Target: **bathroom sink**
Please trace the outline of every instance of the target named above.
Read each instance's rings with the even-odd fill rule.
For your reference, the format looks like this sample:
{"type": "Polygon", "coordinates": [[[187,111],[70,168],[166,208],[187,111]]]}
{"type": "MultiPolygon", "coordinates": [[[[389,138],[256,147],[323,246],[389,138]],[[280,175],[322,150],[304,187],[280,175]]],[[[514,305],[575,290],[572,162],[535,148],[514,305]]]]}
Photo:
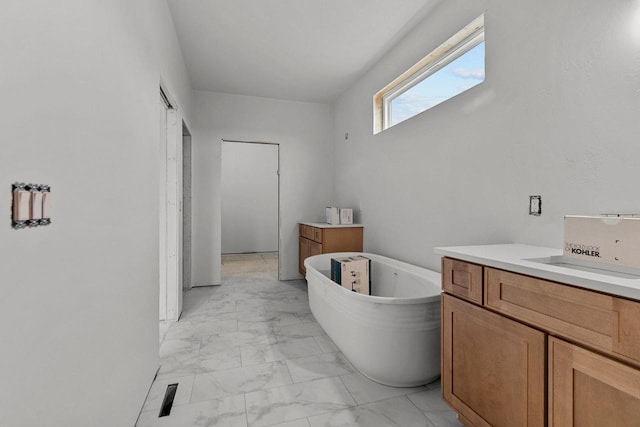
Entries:
{"type": "Polygon", "coordinates": [[[628,279],[640,279],[640,269],[630,267],[607,264],[589,262],[562,256],[549,256],[551,257],[522,259],[525,261],[529,261],[557,267],[566,268],[574,270],[587,272],[619,278],[628,279]]]}

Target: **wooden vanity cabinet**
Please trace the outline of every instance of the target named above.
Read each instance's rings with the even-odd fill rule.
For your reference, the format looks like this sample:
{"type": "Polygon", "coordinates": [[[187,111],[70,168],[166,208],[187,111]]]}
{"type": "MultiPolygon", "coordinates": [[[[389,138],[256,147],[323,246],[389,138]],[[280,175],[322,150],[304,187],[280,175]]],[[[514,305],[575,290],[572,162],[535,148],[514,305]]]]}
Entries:
{"type": "Polygon", "coordinates": [[[361,252],[363,249],[363,226],[334,226],[322,224],[318,224],[315,226],[311,224],[299,223],[299,271],[304,277],[306,274],[306,270],[304,266],[304,260],[310,256],[326,253],[341,252],[361,252]]]}
{"type": "Polygon", "coordinates": [[[640,302],[464,261],[443,258],[442,333],[442,381],[443,397],[459,414],[462,421],[469,426],[605,426],[610,427],[640,425],[640,302]],[[482,298],[476,297],[480,286],[482,298]],[[479,274],[482,280],[474,280],[479,274]]]}

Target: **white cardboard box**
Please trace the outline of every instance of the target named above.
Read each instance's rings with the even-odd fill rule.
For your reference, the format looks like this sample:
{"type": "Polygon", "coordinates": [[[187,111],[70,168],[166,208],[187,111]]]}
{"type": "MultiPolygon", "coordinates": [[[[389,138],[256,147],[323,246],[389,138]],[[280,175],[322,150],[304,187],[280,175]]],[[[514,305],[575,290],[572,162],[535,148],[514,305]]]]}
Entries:
{"type": "Polygon", "coordinates": [[[367,295],[370,295],[370,260],[362,256],[353,256],[349,257],[332,259],[332,279],[339,283],[343,287],[349,290],[367,295]],[[339,268],[339,273],[333,270],[339,268]]]}
{"type": "Polygon", "coordinates": [[[566,215],[564,221],[564,255],[568,257],[586,261],[640,268],[640,217],[636,216],[582,216],[566,215]]]}
{"type": "Polygon", "coordinates": [[[340,224],[353,224],[353,209],[349,208],[341,208],[340,210],[339,208],[340,218],[340,224]]]}
{"type": "Polygon", "coordinates": [[[335,225],[340,224],[340,219],[339,208],[335,207],[326,207],[326,223],[333,225],[335,225]]]}

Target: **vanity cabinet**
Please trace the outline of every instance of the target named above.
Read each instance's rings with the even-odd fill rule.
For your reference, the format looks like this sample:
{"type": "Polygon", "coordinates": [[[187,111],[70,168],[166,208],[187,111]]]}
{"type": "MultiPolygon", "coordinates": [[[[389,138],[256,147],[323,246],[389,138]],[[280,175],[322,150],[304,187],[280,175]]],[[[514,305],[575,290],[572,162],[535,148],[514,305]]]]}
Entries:
{"type": "Polygon", "coordinates": [[[363,248],[363,226],[359,225],[334,225],[315,223],[299,223],[299,271],[304,277],[306,274],[306,270],[304,266],[304,260],[310,256],[326,253],[341,252],[362,252],[363,248]]]}
{"type": "Polygon", "coordinates": [[[442,381],[443,397],[459,414],[462,421],[469,426],[621,426],[640,425],[640,302],[461,260],[443,258],[442,267],[442,381]]]}

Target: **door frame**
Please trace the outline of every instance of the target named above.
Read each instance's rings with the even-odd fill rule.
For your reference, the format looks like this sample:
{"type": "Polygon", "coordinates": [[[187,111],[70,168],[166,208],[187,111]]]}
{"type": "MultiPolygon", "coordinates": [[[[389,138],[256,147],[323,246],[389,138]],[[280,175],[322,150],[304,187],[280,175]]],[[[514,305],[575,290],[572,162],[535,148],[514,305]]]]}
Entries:
{"type": "MultiPolygon", "coordinates": [[[[282,228],[281,225],[281,175],[280,171],[281,165],[281,157],[280,143],[260,141],[250,141],[222,138],[221,142],[233,143],[252,144],[271,145],[276,146],[277,152],[277,228],[278,226],[277,235],[278,268],[278,280],[282,280],[281,277],[282,272],[281,257],[282,238],[281,233],[282,228]]],[[[224,161],[223,157],[221,154],[222,162],[224,161]]]]}
{"type": "Polygon", "coordinates": [[[181,240],[182,248],[182,282],[183,291],[188,290],[192,288],[192,261],[193,257],[192,250],[192,218],[193,214],[192,207],[192,201],[193,195],[192,188],[193,184],[192,171],[192,135],[186,123],[182,120],[182,140],[181,144],[182,148],[182,171],[181,175],[182,179],[182,195],[181,199],[182,221],[182,236],[181,240]],[[185,156],[185,150],[186,148],[189,155],[185,156]],[[188,175],[188,179],[184,178],[188,175]]]}
{"type": "Polygon", "coordinates": [[[182,240],[183,226],[182,206],[183,202],[182,169],[183,120],[180,112],[166,90],[161,83],[160,87],[161,99],[166,108],[166,115],[163,127],[161,127],[159,155],[160,162],[159,175],[159,291],[159,321],[174,321],[179,319],[182,311],[182,295],[183,291],[182,268],[183,244],[182,240]]]}

